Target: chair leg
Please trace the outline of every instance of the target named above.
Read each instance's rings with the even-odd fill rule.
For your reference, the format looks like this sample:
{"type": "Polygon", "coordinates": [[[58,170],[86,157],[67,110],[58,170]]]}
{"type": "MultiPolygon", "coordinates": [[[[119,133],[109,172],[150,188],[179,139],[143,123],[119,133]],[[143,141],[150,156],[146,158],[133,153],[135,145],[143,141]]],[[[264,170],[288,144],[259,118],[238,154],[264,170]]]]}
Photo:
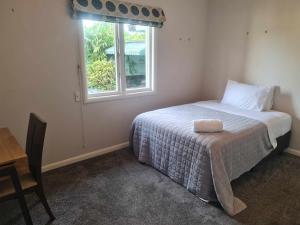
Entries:
{"type": "Polygon", "coordinates": [[[18,197],[18,200],[23,214],[24,220],[25,218],[26,225],[33,225],[33,224],[28,208],[26,204],[24,196],[20,197],[18,197]]]}
{"type": "Polygon", "coordinates": [[[55,217],[52,212],[47,201],[46,197],[42,188],[38,187],[37,186],[36,193],[40,199],[44,207],[50,218],[50,222],[51,221],[55,220],[55,217]]]}
{"type": "Polygon", "coordinates": [[[33,225],[29,210],[26,203],[24,195],[19,179],[17,172],[14,166],[9,169],[11,170],[10,175],[15,189],[17,198],[19,202],[19,204],[23,214],[23,216],[25,220],[26,225],[33,225]]]}

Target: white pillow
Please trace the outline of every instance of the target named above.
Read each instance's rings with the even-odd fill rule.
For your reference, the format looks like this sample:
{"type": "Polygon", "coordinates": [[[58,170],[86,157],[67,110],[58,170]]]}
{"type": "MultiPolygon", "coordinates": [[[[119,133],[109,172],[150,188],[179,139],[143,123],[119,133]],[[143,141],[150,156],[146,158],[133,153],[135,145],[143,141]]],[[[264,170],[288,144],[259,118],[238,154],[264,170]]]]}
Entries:
{"type": "Polygon", "coordinates": [[[272,106],[273,100],[273,94],[271,94],[274,90],[274,88],[267,87],[261,86],[251,85],[235,82],[237,81],[228,80],[227,86],[222,100],[222,103],[232,105],[241,108],[241,109],[257,111],[269,110],[272,106]]]}

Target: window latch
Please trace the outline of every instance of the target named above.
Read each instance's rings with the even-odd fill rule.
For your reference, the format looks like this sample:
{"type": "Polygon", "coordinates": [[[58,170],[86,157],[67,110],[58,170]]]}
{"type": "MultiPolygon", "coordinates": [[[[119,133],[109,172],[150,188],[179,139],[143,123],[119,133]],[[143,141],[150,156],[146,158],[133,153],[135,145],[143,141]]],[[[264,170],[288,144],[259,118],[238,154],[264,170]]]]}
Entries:
{"type": "Polygon", "coordinates": [[[81,67],[79,63],[77,66],[77,72],[80,73],[81,73],[81,67]]]}

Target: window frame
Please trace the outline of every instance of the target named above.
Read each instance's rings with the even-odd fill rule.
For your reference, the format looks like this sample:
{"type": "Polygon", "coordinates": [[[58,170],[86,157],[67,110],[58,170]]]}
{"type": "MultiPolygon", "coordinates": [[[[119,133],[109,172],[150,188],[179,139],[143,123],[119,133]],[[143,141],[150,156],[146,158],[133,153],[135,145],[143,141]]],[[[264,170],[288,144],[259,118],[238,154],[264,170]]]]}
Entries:
{"type": "Polygon", "coordinates": [[[80,72],[81,78],[80,80],[81,84],[82,94],[84,98],[84,103],[92,103],[104,101],[109,101],[129,98],[156,94],[156,67],[157,59],[156,55],[157,49],[157,33],[155,28],[149,27],[149,30],[146,41],[147,45],[146,54],[146,63],[146,78],[148,81],[146,82],[147,86],[142,88],[131,88],[127,89],[126,86],[125,58],[124,49],[125,44],[124,39],[124,25],[116,23],[115,26],[115,50],[116,64],[117,90],[93,94],[88,94],[88,83],[87,76],[85,59],[84,38],[84,33],[83,22],[81,19],[79,22],[79,37],[80,59],[80,72]]]}

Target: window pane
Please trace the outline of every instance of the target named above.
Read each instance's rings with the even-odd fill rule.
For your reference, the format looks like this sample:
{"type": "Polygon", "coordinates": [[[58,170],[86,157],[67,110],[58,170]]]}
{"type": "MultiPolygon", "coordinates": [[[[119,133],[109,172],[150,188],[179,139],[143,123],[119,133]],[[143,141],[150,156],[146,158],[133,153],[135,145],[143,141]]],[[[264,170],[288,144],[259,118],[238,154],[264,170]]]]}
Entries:
{"type": "Polygon", "coordinates": [[[102,22],[86,20],[83,20],[84,41],[85,61],[87,77],[88,94],[94,94],[106,92],[117,91],[117,84],[115,48],[115,25],[111,23],[102,22]]]}
{"type": "Polygon", "coordinates": [[[146,39],[147,33],[147,27],[136,25],[132,25],[124,24],[124,37],[125,69],[126,81],[127,89],[136,88],[143,88],[147,87],[147,78],[146,65],[147,61],[146,58],[147,50],[146,46],[147,38],[146,39]]]}

